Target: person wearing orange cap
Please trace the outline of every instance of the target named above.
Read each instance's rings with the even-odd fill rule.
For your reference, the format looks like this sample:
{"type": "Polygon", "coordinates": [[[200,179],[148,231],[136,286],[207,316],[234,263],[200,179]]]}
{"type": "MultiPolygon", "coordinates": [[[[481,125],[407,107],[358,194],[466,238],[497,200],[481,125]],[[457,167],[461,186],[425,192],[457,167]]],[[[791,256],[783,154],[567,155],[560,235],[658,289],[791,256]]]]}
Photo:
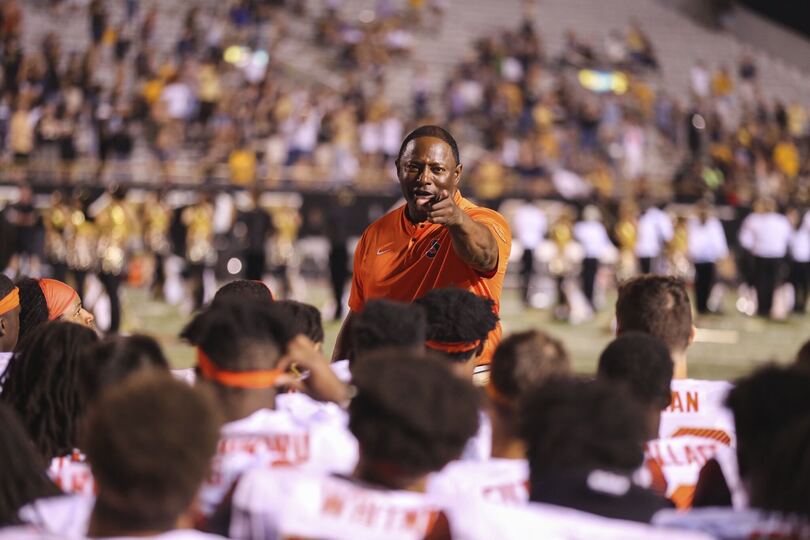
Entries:
{"type": "Polygon", "coordinates": [[[13,352],[18,341],[20,326],[20,303],[19,290],[6,275],[0,274],[0,357],[0,374],[4,370],[7,359],[7,353],[13,352]]]}
{"type": "Polygon", "coordinates": [[[23,278],[16,283],[20,292],[19,343],[36,328],[47,321],[60,320],[80,324],[91,328],[95,327],[93,315],[83,308],[79,295],[72,287],[60,281],[52,279],[43,279],[23,278]]]}

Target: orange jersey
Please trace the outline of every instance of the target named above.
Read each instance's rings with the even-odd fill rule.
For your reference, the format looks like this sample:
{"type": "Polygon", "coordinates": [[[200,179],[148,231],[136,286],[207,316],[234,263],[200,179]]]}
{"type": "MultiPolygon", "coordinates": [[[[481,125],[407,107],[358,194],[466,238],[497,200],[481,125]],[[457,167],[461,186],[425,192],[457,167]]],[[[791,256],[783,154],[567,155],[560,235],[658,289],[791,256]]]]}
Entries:
{"type": "MultiPolygon", "coordinates": [[[[362,311],[367,301],[380,298],[410,303],[435,288],[458,287],[494,301],[496,313],[499,309],[500,297],[511,247],[511,232],[505,219],[497,212],[474,205],[456,192],[455,203],[476,222],[485,226],[492,232],[498,246],[498,262],[494,272],[482,274],[461,260],[453,248],[449,230],[445,226],[426,222],[415,224],[407,218],[404,205],[378,219],[366,229],[355,250],[353,279],[349,305],[354,312],[362,311]]],[[[502,330],[500,324],[490,333],[480,363],[489,363],[493,352],[500,340],[502,330]]]]}

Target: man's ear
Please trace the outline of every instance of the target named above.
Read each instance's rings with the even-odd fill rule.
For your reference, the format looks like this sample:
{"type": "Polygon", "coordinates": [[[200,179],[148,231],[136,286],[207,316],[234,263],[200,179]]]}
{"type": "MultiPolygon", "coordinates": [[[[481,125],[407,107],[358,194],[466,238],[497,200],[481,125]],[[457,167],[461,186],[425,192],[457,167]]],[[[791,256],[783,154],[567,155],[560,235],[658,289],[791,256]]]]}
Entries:
{"type": "Polygon", "coordinates": [[[7,332],[7,321],[5,317],[0,316],[0,337],[6,336],[7,332]]]}
{"type": "Polygon", "coordinates": [[[694,324],[691,326],[691,330],[688,341],[687,346],[691,345],[694,341],[696,337],[697,332],[697,328],[694,324]]]}
{"type": "Polygon", "coordinates": [[[455,169],[454,171],[455,177],[453,182],[454,186],[458,186],[461,176],[463,168],[463,164],[458,164],[455,169]]]}

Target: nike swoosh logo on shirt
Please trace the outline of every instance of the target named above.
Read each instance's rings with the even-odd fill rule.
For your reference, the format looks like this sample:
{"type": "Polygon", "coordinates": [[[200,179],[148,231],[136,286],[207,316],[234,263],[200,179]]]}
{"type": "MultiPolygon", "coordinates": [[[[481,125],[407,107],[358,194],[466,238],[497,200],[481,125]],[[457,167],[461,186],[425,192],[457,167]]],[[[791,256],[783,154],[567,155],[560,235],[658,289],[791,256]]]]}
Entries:
{"type": "Polygon", "coordinates": [[[390,248],[384,248],[386,249],[381,248],[379,249],[378,249],[376,253],[378,256],[391,251],[393,250],[390,248]]]}

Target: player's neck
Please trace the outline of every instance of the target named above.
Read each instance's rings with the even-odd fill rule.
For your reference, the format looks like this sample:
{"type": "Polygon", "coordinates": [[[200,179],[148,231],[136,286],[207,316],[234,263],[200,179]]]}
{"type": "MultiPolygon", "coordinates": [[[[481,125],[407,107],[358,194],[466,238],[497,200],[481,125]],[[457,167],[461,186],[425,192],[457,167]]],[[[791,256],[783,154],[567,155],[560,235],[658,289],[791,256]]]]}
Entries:
{"type": "MultiPolygon", "coordinates": [[[[136,529],[121,524],[121,520],[113,515],[119,512],[112,511],[110,506],[104,503],[102,494],[97,499],[90,517],[87,533],[88,538],[138,537],[152,537],[160,535],[175,529],[189,526],[182,515],[176,521],[167,527],[143,524],[143,526],[136,529]]],[[[128,515],[123,517],[127,521],[133,521],[133,516],[128,515]]]]}
{"type": "Polygon", "coordinates": [[[238,389],[218,388],[218,396],[225,418],[225,422],[234,422],[248,417],[260,410],[265,409],[275,409],[275,400],[277,393],[275,389],[258,389],[250,390],[238,389]]]}
{"type": "Polygon", "coordinates": [[[688,378],[687,359],[687,355],[685,350],[683,351],[672,352],[671,355],[674,364],[673,379],[684,379],[688,378]]]}
{"type": "Polygon", "coordinates": [[[514,420],[505,418],[497,411],[491,414],[492,434],[492,442],[491,455],[494,458],[507,459],[525,459],[526,455],[526,445],[518,436],[514,420]]]}
{"type": "Polygon", "coordinates": [[[356,467],[352,477],[360,481],[392,490],[407,491],[422,493],[426,492],[426,483],[427,475],[417,475],[411,474],[395,464],[386,463],[382,463],[375,461],[368,461],[361,456],[356,467]]]}

